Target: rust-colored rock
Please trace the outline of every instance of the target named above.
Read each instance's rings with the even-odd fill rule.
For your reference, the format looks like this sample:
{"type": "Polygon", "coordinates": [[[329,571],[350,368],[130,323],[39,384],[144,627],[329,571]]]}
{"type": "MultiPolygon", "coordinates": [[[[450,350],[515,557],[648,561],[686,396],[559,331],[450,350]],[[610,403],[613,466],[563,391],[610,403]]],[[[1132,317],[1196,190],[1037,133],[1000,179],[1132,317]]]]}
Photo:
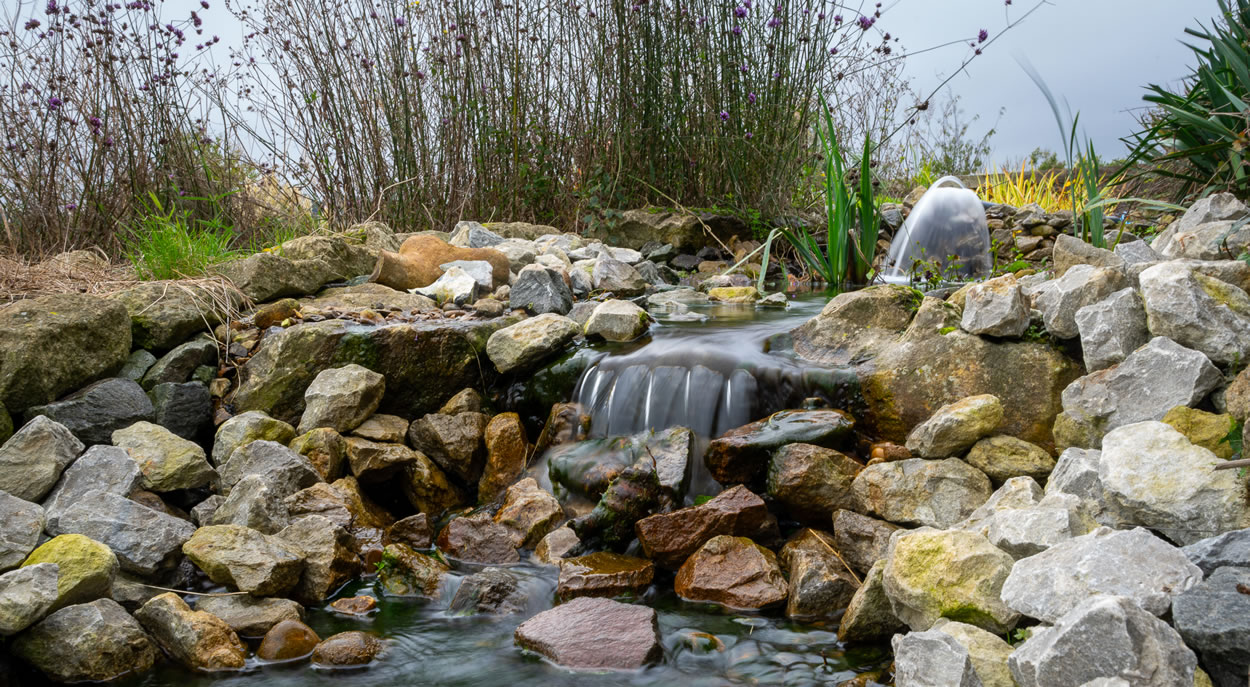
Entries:
{"type": "Polygon", "coordinates": [[[258,658],[269,661],[283,661],[308,657],[320,641],[319,637],[308,625],[296,620],[284,620],[272,627],[265,635],[256,653],[258,658]]]}
{"type": "Polygon", "coordinates": [[[850,439],[854,421],[849,414],[839,410],[820,409],[816,410],[789,410],[776,413],[769,417],[729,431],[709,444],[704,458],[713,478],[722,484],[752,484],[762,477],[768,468],[771,452],[783,446],[799,442],[829,448],[839,448],[850,439]]]}
{"type": "Polygon", "coordinates": [[[487,456],[486,464],[478,486],[478,495],[479,503],[488,503],[493,501],[521,476],[526,467],[528,455],[528,441],[518,413],[503,413],[492,418],[485,428],[484,439],[487,456]]]}
{"type": "Polygon", "coordinates": [[[306,457],[325,481],[332,482],[342,476],[346,458],[346,446],[342,436],[332,428],[316,428],[292,440],[289,445],[292,450],[306,457]]]}
{"type": "Polygon", "coordinates": [[[750,536],[760,531],[768,517],[767,507],[761,498],[745,487],[740,485],[731,488],[704,504],[686,508],[671,513],[652,515],[637,522],[635,530],[645,555],[664,567],[676,570],[697,550],[710,539],[719,535],[750,536]]]}
{"type": "Polygon", "coordinates": [[[447,524],[439,534],[437,541],[438,547],[451,558],[467,562],[491,564],[511,563],[519,561],[519,555],[516,549],[511,531],[506,527],[494,521],[489,514],[484,512],[456,518],[447,524]]]}
{"type": "Polygon", "coordinates": [[[336,612],[347,615],[365,615],[371,612],[377,608],[377,603],[375,598],[370,596],[356,596],[354,597],[347,597],[338,599],[331,603],[331,608],[336,612]]]}
{"type": "Polygon", "coordinates": [[[312,653],[312,664],[320,666],[347,667],[365,665],[373,661],[382,650],[382,644],[380,640],[368,633],[360,631],[350,631],[334,635],[322,641],[312,653]]]}
{"type": "Polygon", "coordinates": [[[136,612],[135,617],[166,652],[181,664],[193,670],[210,672],[243,669],[246,655],[244,646],[230,626],[218,617],[203,611],[193,611],[176,593],[164,593],[150,599],[136,612]]]}
{"type": "Polygon", "coordinates": [[[526,478],[508,488],[503,504],[495,516],[495,521],[508,528],[512,534],[514,546],[525,548],[535,547],[540,540],[559,525],[564,518],[564,512],[558,500],[551,494],[541,488],[533,478],[526,478]]]}
{"type": "Polygon", "coordinates": [[[390,543],[394,542],[402,543],[417,549],[423,549],[430,548],[433,538],[433,533],[425,513],[419,513],[397,521],[386,531],[385,542],[390,543]]]}
{"type": "Polygon", "coordinates": [[[629,593],[642,593],[654,579],[654,565],[650,560],[608,552],[597,552],[587,555],[561,560],[557,589],[557,596],[563,600],[581,596],[614,597],[629,593]]]}
{"type": "Polygon", "coordinates": [[[721,536],[713,537],[688,559],[678,571],[675,581],[675,592],[685,600],[713,602],[734,609],[759,609],[783,602],[787,599],[788,587],[774,554],[744,537],[721,536]]]}
{"type": "Polygon", "coordinates": [[[631,670],[659,661],[664,656],[659,641],[657,614],[653,609],[600,598],[580,597],[569,602],[538,614],[520,625],[515,632],[515,641],[520,647],[535,652],[564,667],[578,669],[608,669],[631,670]]]}
{"type": "Polygon", "coordinates": [[[439,278],[443,272],[440,265],[458,260],[473,261],[485,260],[492,265],[492,289],[508,283],[510,274],[509,260],[502,252],[485,248],[464,248],[453,246],[432,235],[416,235],[408,238],[400,247],[399,252],[381,251],[374,270],[367,281],[382,284],[398,290],[406,290],[428,286],[439,278]]]}

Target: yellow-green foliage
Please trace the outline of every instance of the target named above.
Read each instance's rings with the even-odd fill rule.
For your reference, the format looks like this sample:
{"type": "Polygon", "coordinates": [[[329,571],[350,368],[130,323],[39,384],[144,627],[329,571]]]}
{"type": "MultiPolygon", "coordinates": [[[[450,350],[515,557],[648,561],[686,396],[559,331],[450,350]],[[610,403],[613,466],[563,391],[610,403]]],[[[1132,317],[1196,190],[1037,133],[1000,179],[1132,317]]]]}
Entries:
{"type": "Polygon", "coordinates": [[[1020,207],[1034,202],[1048,212],[1052,212],[1063,209],[1072,209],[1072,198],[1071,191],[1075,180],[1071,178],[1061,184],[1057,182],[1058,171],[1040,172],[1026,162],[1022,162],[1019,171],[1011,170],[1005,167],[987,177],[977,190],[978,194],[984,201],[1020,207]]]}

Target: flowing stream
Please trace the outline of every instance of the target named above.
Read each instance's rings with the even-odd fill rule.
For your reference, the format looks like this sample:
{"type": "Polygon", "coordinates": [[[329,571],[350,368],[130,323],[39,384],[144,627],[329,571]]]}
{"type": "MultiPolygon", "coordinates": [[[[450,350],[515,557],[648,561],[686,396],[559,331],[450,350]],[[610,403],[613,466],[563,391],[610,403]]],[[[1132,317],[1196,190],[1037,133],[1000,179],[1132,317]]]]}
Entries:
{"type": "MultiPolygon", "coordinates": [[[[240,674],[195,675],[167,661],[142,677],[122,682],[127,687],[305,687],[314,685],[480,687],[499,685],[545,687],[604,686],[835,685],[862,672],[881,669],[890,661],[886,647],[845,648],[836,639],[836,622],[821,627],[790,622],[778,612],[758,614],[727,611],[711,605],[683,602],[673,594],[672,573],[657,572],[655,585],[639,600],[657,609],[665,659],[661,663],[639,671],[590,673],[569,671],[518,650],[512,636],[519,622],[553,605],[557,569],[524,563],[509,568],[520,576],[531,600],[527,612],[510,616],[455,616],[446,609],[462,578],[481,567],[460,565],[449,575],[437,600],[384,598],[366,578],[342,588],[334,598],[364,594],[378,597],[376,614],[363,618],[341,616],[324,607],[308,609],[306,620],[323,638],[345,630],[367,630],[386,640],[385,654],[367,670],[318,671],[303,661],[291,665],[252,663],[240,674]]],[[[812,369],[781,353],[765,353],[766,340],[791,329],[817,313],[828,297],[816,293],[796,300],[788,310],[768,310],[742,306],[695,306],[673,318],[660,311],[649,341],[624,345],[600,345],[580,350],[582,373],[566,397],[580,401],[592,410],[594,435],[614,435],[678,425],[689,426],[704,439],[800,401],[815,393],[830,398],[845,390],[836,371],[812,369]]],[[[33,672],[14,684],[44,684],[33,672]]],[[[697,472],[691,493],[699,489],[697,472]]]]}

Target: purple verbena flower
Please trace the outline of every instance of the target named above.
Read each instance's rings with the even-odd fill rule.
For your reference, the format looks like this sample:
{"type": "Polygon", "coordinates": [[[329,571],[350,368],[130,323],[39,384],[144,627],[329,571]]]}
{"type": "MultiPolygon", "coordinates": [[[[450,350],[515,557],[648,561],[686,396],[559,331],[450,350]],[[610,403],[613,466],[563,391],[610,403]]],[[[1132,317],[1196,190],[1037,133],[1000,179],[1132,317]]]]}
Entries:
{"type": "Polygon", "coordinates": [[[978,43],[984,43],[988,39],[989,35],[987,29],[981,29],[978,34],[978,43]]]}
{"type": "Polygon", "coordinates": [[[730,116],[728,112],[726,111],[722,111],[718,114],[722,122],[727,122],[730,116]]]}
{"type": "Polygon", "coordinates": [[[749,139],[753,138],[753,133],[751,132],[747,132],[744,134],[744,138],[749,139]]]}
{"type": "Polygon", "coordinates": [[[780,18],[773,16],[767,24],[771,28],[776,28],[780,26],[781,22],[780,18]]]}
{"type": "Polygon", "coordinates": [[[751,104],[755,104],[757,100],[757,96],[754,92],[750,92],[747,96],[748,102],[751,104]]]}
{"type": "Polygon", "coordinates": [[[857,22],[861,30],[867,31],[869,29],[875,24],[875,17],[862,16],[858,18],[857,22]]]}
{"type": "Polygon", "coordinates": [[[742,34],[742,28],[738,25],[734,25],[731,30],[734,35],[739,36],[742,34]]]}
{"type": "Polygon", "coordinates": [[[734,16],[739,18],[743,18],[748,16],[749,12],[748,8],[740,5],[734,9],[734,16]]]}
{"type": "Polygon", "coordinates": [[[38,20],[31,18],[25,25],[25,30],[33,30],[39,27],[41,24],[38,20]]]}
{"type": "Polygon", "coordinates": [[[48,109],[53,110],[57,110],[62,106],[63,102],[61,98],[54,96],[52,96],[47,99],[47,103],[48,109]]]}
{"type": "Polygon", "coordinates": [[[394,20],[395,25],[401,27],[405,26],[406,20],[402,17],[396,17],[394,20]]]}

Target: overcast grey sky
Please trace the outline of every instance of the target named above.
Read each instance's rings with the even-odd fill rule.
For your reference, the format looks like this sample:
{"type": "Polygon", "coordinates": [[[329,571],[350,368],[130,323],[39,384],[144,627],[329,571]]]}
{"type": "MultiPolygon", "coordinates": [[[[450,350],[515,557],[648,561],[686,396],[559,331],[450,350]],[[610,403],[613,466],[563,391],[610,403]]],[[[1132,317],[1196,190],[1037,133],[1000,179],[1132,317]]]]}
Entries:
{"type": "MultiPolygon", "coordinates": [[[[968,113],[982,115],[976,127],[983,131],[998,121],[997,133],[992,139],[996,162],[1017,161],[1038,146],[1059,151],[1061,138],[1047,102],[1016,61],[1017,56],[1028,60],[1036,67],[1056,95],[1066,98],[1103,158],[1122,157],[1125,147],[1118,139],[1134,129],[1133,109],[1140,108],[1147,83],[1176,83],[1193,68],[1192,53],[1180,43],[1186,26],[1207,25],[1219,8],[1215,0],[1052,0],[992,45],[949,85],[968,113]],[[1007,108],[999,121],[997,110],[1007,108]]],[[[1006,24],[1003,0],[899,0],[880,22],[881,27],[898,35],[909,52],[941,43],[953,36],[970,36],[983,27],[994,33],[1006,24]]],[[[967,45],[909,58],[906,70],[925,95],[957,67],[967,45]]],[[[1013,0],[1012,16],[1018,16],[1035,4],[1029,0],[1013,0]]]]}

